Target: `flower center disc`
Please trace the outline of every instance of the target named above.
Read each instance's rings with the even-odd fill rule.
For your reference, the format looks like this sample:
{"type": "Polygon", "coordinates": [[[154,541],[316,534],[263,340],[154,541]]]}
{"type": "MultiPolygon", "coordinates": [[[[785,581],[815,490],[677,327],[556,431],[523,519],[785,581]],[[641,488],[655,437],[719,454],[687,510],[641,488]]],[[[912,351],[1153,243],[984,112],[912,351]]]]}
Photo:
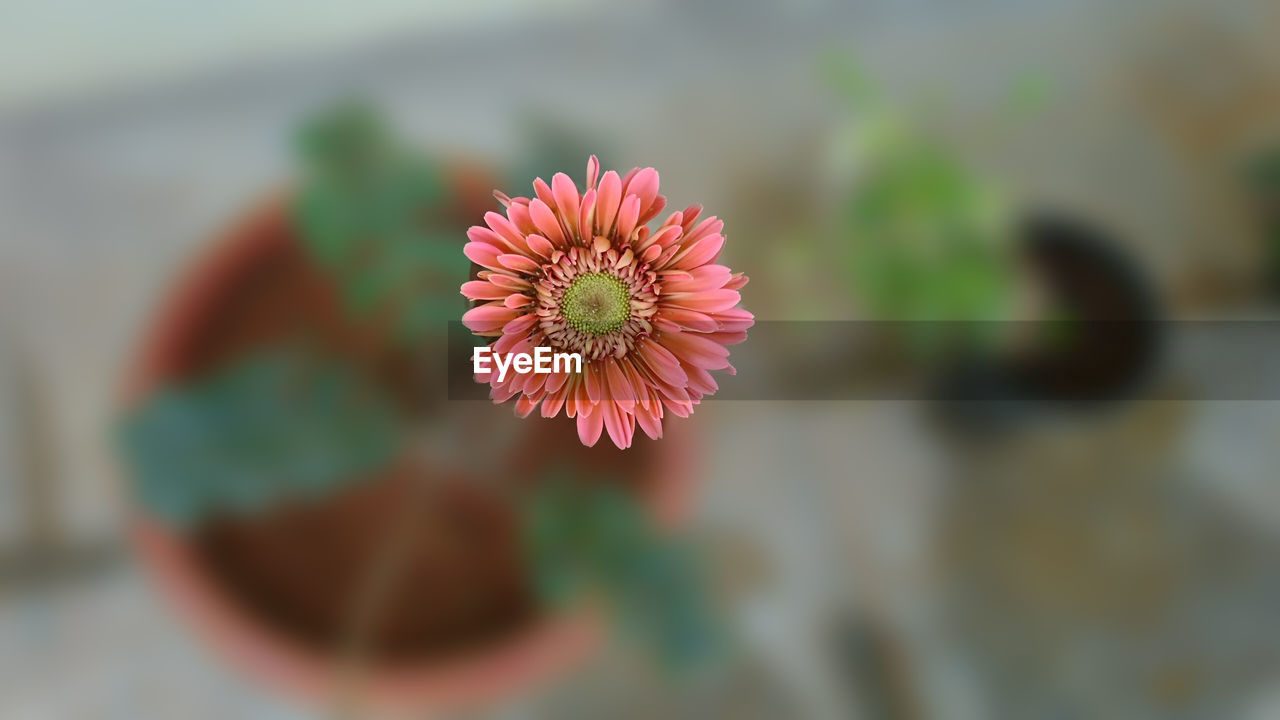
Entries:
{"type": "Polygon", "coordinates": [[[565,292],[560,310],[570,326],[578,331],[595,335],[603,335],[620,329],[630,316],[630,297],[622,281],[608,273],[592,273],[579,276],[565,292]]]}

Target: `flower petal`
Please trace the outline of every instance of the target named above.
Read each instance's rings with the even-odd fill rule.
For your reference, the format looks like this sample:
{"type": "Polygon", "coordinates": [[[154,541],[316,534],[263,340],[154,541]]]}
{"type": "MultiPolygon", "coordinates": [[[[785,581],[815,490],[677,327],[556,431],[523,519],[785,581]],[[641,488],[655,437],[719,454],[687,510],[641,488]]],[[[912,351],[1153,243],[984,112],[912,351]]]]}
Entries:
{"type": "Polygon", "coordinates": [[[570,177],[564,173],[557,173],[553,178],[551,187],[555,201],[557,214],[565,227],[572,229],[577,225],[579,218],[579,210],[580,196],[576,187],[570,177]]]}
{"type": "Polygon", "coordinates": [[[505,307],[501,302],[497,302],[478,306],[467,311],[463,316],[462,321],[470,329],[475,332],[488,332],[499,330],[507,323],[516,317],[518,311],[505,307]]]}
{"type": "Polygon", "coordinates": [[[535,234],[529,234],[526,239],[529,246],[530,250],[543,259],[548,261],[552,256],[555,250],[551,242],[539,235],[535,234]]]}
{"type": "Polygon", "coordinates": [[[498,260],[499,255],[503,254],[501,250],[493,245],[486,242],[477,242],[473,241],[464,245],[463,249],[464,255],[474,263],[490,269],[499,270],[503,267],[498,260]]]}
{"type": "Polygon", "coordinates": [[[662,423],[658,414],[660,411],[656,409],[652,410],[641,409],[637,409],[635,413],[635,420],[648,437],[654,440],[659,440],[662,436],[662,423]]]}
{"type": "Polygon", "coordinates": [[[691,269],[705,265],[715,260],[723,247],[725,239],[722,235],[714,234],[701,239],[691,246],[687,246],[682,252],[677,254],[669,264],[669,266],[682,269],[691,269]]]}
{"type": "Polygon", "coordinates": [[[634,421],[630,413],[626,412],[617,404],[606,402],[599,407],[604,410],[603,417],[605,426],[611,439],[619,449],[626,449],[631,447],[634,430],[634,421]]]}
{"type": "Polygon", "coordinates": [[[556,215],[547,204],[540,199],[534,199],[530,205],[530,216],[541,235],[545,237],[555,245],[562,246],[567,244],[556,215]]]}
{"type": "Polygon", "coordinates": [[[723,311],[733,307],[740,302],[740,294],[733,290],[717,289],[719,290],[706,291],[695,293],[670,293],[662,295],[664,306],[676,306],[705,313],[713,313],[723,311]]]}
{"type": "Polygon", "coordinates": [[[665,333],[657,340],[680,360],[705,369],[721,369],[727,366],[729,352],[725,347],[694,333],[665,333]]]}
{"type": "Polygon", "coordinates": [[[461,294],[472,300],[494,300],[507,298],[511,291],[496,286],[487,281],[477,280],[475,281],[468,281],[461,286],[461,294]]]}
{"type": "Polygon", "coordinates": [[[708,315],[695,311],[677,307],[664,307],[659,312],[658,317],[671,321],[682,327],[692,331],[704,333],[715,332],[719,327],[717,321],[708,315]]]}
{"type": "Polygon", "coordinates": [[[654,168],[650,167],[637,171],[623,188],[624,194],[633,194],[639,197],[641,215],[647,215],[658,196],[659,186],[659,174],[654,168]]]}
{"type": "Polygon", "coordinates": [[[487,225],[510,247],[511,251],[524,254],[529,251],[523,235],[519,230],[506,216],[490,211],[485,214],[484,218],[487,225]]]}
{"type": "Polygon", "coordinates": [[[625,240],[629,238],[636,227],[639,215],[640,205],[640,198],[633,194],[626,196],[621,205],[618,218],[617,236],[625,240]]]}
{"type": "Polygon", "coordinates": [[[612,359],[604,362],[604,377],[607,381],[608,394],[606,400],[616,403],[625,410],[630,411],[634,408],[636,401],[635,392],[624,373],[620,368],[617,360],[612,359]]]}
{"type": "Polygon", "coordinates": [[[636,350],[639,357],[643,359],[647,367],[658,377],[677,387],[684,385],[687,381],[687,376],[680,366],[679,359],[666,348],[654,340],[647,340],[638,345],[636,350]]]}
{"type": "Polygon", "coordinates": [[[602,176],[597,195],[595,233],[609,235],[613,231],[614,221],[617,216],[622,195],[621,182],[616,172],[608,171],[602,176]]]}
{"type": "Polygon", "coordinates": [[[587,447],[593,447],[599,439],[604,426],[604,414],[599,406],[589,406],[590,410],[580,407],[577,416],[577,426],[580,441],[587,447]]]}

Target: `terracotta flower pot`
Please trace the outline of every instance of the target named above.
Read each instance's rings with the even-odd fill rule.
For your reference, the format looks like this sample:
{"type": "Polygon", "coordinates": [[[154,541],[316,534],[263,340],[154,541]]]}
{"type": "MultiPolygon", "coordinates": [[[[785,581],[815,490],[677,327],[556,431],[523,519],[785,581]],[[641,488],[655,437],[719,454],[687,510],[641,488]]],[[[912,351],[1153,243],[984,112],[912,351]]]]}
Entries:
{"type": "MultiPolygon", "coordinates": [[[[283,196],[271,198],[224,234],[184,277],[147,333],[125,383],[125,402],[135,405],[163,385],[187,378],[280,332],[280,323],[295,322],[288,307],[256,308],[250,287],[254,280],[300,258],[283,196]],[[227,317],[256,317],[260,315],[280,316],[274,321],[227,329],[227,317]]],[[[142,563],[180,615],[216,652],[251,677],[313,705],[343,703],[351,670],[339,654],[317,649],[244,602],[213,567],[190,533],[177,531],[139,507],[132,518],[131,538],[142,563]]],[[[584,660],[603,635],[598,615],[586,610],[551,615],[535,609],[530,619],[479,645],[422,658],[402,651],[392,661],[374,656],[359,676],[358,702],[363,709],[381,712],[451,710],[476,706],[528,690],[584,660]]],[[[585,457],[617,465],[646,457],[642,489],[653,510],[663,522],[676,522],[690,505],[693,443],[687,426],[673,424],[664,440],[627,451],[582,448],[585,457]]],[[[327,309],[334,302],[319,280],[306,280],[272,291],[307,295],[297,306],[318,317],[320,327],[330,322],[327,309]]],[[[519,425],[535,447],[564,432],[576,438],[571,422],[530,418],[519,425]]],[[[357,330],[348,344],[377,343],[357,330]]],[[[270,510],[260,523],[273,523],[270,510]]]]}

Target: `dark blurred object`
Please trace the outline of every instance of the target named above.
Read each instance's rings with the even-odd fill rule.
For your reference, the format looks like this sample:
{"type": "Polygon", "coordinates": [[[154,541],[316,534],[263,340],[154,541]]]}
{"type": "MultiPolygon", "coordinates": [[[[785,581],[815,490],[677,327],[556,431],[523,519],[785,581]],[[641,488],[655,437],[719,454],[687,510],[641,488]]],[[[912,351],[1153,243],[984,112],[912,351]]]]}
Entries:
{"type": "Polygon", "coordinates": [[[1063,215],[1039,214],[1031,216],[1021,230],[1020,249],[1032,279],[1047,299],[1046,319],[1021,324],[1029,337],[1007,355],[971,358],[955,364],[938,387],[942,415],[956,426],[985,432],[1048,414],[1092,409],[1136,397],[1157,371],[1161,350],[1161,317],[1154,291],[1141,269],[1111,237],[1089,224],[1063,215]]]}
{"type": "Polygon", "coordinates": [[[1265,250],[1266,265],[1264,269],[1267,288],[1273,300],[1280,301],[1280,144],[1257,155],[1251,162],[1247,170],[1247,178],[1252,197],[1257,209],[1265,250]]]}

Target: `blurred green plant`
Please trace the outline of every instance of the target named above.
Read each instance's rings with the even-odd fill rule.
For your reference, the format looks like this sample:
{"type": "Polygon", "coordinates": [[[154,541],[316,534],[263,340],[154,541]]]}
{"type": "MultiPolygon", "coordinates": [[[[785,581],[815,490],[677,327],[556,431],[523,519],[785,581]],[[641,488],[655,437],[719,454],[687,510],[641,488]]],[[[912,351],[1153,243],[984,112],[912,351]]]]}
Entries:
{"type": "MultiPolygon", "coordinates": [[[[826,74],[854,110],[848,127],[858,159],[859,174],[836,219],[836,230],[844,251],[852,288],[876,319],[898,321],[912,348],[926,353],[986,346],[999,326],[991,321],[1006,319],[1012,302],[1013,277],[1010,216],[997,189],[977,176],[946,144],[916,127],[907,114],[882,95],[854,63],[829,60],[826,74]]],[[[1041,92],[1034,88],[1023,94],[1041,92]]]]}
{"type": "Polygon", "coordinates": [[[615,612],[625,635],[648,646],[659,660],[671,670],[686,671],[707,666],[723,649],[722,635],[704,580],[704,574],[695,549],[680,537],[662,533],[652,523],[638,499],[615,483],[576,481],[566,474],[543,478],[530,499],[525,522],[525,542],[539,597],[549,606],[563,605],[586,596],[601,596],[615,612]]]}
{"type": "Polygon", "coordinates": [[[466,279],[471,265],[461,251],[464,227],[446,217],[457,204],[441,166],[397,140],[377,113],[366,104],[348,102],[322,112],[305,123],[298,134],[298,146],[305,173],[294,212],[305,248],[339,285],[346,309],[354,315],[366,318],[383,312],[393,320],[396,339],[409,344],[444,336],[449,321],[457,319],[465,307],[456,290],[466,279]]]}
{"type": "Polygon", "coordinates": [[[121,447],[133,463],[140,500],[146,509],[182,528],[219,513],[247,514],[260,511],[286,498],[309,498],[333,491],[387,464],[393,456],[398,427],[394,414],[381,397],[348,368],[291,347],[255,353],[195,382],[160,390],[125,418],[120,430],[121,447]]]}
{"type": "Polygon", "coordinates": [[[541,178],[549,182],[556,173],[569,171],[574,168],[585,167],[586,161],[591,155],[606,156],[610,145],[604,139],[573,124],[563,118],[534,111],[524,111],[517,117],[520,137],[520,150],[513,161],[507,165],[505,188],[530,188],[531,178],[541,178]]]}

